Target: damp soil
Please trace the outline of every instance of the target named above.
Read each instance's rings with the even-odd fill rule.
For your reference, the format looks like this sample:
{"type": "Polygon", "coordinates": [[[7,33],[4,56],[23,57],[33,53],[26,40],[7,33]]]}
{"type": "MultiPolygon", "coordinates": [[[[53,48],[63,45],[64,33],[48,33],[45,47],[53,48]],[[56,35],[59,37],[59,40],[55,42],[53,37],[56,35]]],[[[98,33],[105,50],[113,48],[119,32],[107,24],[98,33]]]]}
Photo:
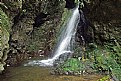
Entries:
{"type": "Polygon", "coordinates": [[[0,76],[0,81],[96,81],[102,77],[102,75],[97,74],[87,75],[89,74],[85,75],[77,76],[61,75],[54,75],[50,74],[50,70],[52,69],[46,67],[32,66],[25,66],[27,67],[23,66],[18,66],[20,67],[8,67],[7,72],[8,73],[3,74],[5,75],[0,76]]]}

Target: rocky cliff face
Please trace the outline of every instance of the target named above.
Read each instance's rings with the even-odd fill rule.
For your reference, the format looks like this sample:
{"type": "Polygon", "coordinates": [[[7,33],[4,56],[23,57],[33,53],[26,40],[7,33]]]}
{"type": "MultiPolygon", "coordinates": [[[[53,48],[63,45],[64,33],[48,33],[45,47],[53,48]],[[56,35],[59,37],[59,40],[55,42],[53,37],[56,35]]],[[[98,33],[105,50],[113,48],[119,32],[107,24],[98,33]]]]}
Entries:
{"type": "Polygon", "coordinates": [[[86,18],[90,25],[88,32],[89,32],[88,35],[90,35],[96,43],[101,44],[103,44],[107,42],[109,43],[113,43],[115,39],[116,40],[121,44],[121,23],[120,25],[121,21],[121,0],[90,0],[90,3],[86,3],[84,8],[83,9],[83,10],[85,14],[86,18]]]}
{"type": "MultiPolygon", "coordinates": [[[[12,30],[10,36],[10,40],[7,38],[9,38],[9,34],[6,34],[6,43],[8,43],[8,39],[10,45],[10,49],[8,57],[8,62],[12,65],[22,61],[23,59],[27,59],[28,56],[27,56],[26,52],[38,52],[38,50],[46,55],[48,55],[52,49],[55,43],[56,37],[57,39],[57,34],[59,31],[59,29],[62,25],[66,19],[68,15],[68,11],[65,7],[69,9],[75,7],[75,0],[27,0],[18,0],[14,1],[8,0],[2,0],[2,1],[8,8],[6,11],[7,15],[10,17],[10,21],[12,21],[11,26],[12,24],[12,30]]],[[[84,6],[83,11],[85,19],[85,23],[79,22],[80,26],[79,26],[77,31],[79,39],[80,40],[82,40],[82,36],[83,36],[86,42],[86,43],[95,42],[99,44],[103,44],[106,42],[112,42],[113,40],[117,40],[121,45],[121,36],[120,38],[121,32],[121,24],[120,26],[121,20],[120,21],[121,17],[120,18],[121,12],[121,1],[119,0],[80,0],[81,2],[84,1],[84,6]]],[[[3,50],[1,53],[1,57],[3,57],[3,50]]],[[[0,64],[2,67],[4,66],[0,64]]]]}
{"type": "MultiPolygon", "coordinates": [[[[1,36],[3,35],[1,43],[5,43],[6,44],[2,46],[2,49],[0,57],[0,70],[3,70],[3,65],[5,65],[4,61],[7,59],[7,55],[6,51],[3,51],[8,49],[8,42],[9,40],[9,44],[10,48],[9,48],[7,64],[12,65],[16,65],[20,63],[25,59],[28,59],[29,56],[32,56],[27,54],[30,53],[32,53],[32,55],[43,54],[46,55],[50,54],[57,38],[57,34],[59,33],[60,26],[61,27],[66,20],[68,16],[69,12],[70,13],[68,9],[74,8],[75,4],[74,0],[69,1],[69,0],[29,0],[15,0],[17,1],[9,0],[1,0],[0,4],[3,4],[7,9],[4,10],[10,19],[10,20],[7,21],[8,24],[8,21],[11,21],[11,27],[12,29],[9,36],[9,33],[6,31],[5,30],[6,34],[4,36],[3,34],[4,32],[2,28],[2,31],[1,36]],[[6,39],[3,38],[5,37],[6,39]],[[9,38],[10,36],[10,40],[9,38]],[[5,41],[7,42],[4,42],[5,41]],[[3,54],[4,53],[6,54],[3,54]]],[[[0,6],[2,9],[3,7],[0,5],[0,6]]],[[[1,21],[2,21],[5,19],[3,18],[1,21]]],[[[2,13],[4,13],[3,11],[2,13]]]]}
{"type": "Polygon", "coordinates": [[[20,62],[24,59],[27,59],[28,55],[26,55],[26,52],[32,52],[36,53],[35,56],[38,52],[38,51],[43,53],[46,55],[48,55],[52,49],[54,45],[55,41],[57,37],[57,32],[58,34],[59,29],[62,25],[64,22],[66,18],[65,14],[66,15],[67,13],[65,12],[69,11],[65,9],[66,4],[65,0],[58,0],[60,1],[54,0],[23,0],[25,1],[19,0],[14,1],[8,0],[4,0],[3,2],[8,8],[7,13],[9,16],[12,22],[12,30],[10,38],[10,49],[8,59],[10,60],[6,61],[11,65],[13,65],[20,62]]]}

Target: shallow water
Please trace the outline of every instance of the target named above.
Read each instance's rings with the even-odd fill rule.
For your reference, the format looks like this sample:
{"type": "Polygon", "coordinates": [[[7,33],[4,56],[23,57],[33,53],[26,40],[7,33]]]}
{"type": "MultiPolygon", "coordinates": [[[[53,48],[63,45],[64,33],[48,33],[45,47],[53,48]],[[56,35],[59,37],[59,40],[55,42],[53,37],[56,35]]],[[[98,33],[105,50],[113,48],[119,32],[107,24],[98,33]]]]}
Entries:
{"type": "Polygon", "coordinates": [[[0,81],[96,81],[103,76],[99,75],[94,74],[96,75],[91,75],[77,76],[72,76],[60,75],[62,76],[58,75],[51,75],[49,71],[51,70],[48,68],[36,66],[32,67],[31,66],[23,67],[25,66],[20,66],[18,67],[8,67],[8,70],[6,74],[3,75],[5,76],[0,76],[0,81]]]}

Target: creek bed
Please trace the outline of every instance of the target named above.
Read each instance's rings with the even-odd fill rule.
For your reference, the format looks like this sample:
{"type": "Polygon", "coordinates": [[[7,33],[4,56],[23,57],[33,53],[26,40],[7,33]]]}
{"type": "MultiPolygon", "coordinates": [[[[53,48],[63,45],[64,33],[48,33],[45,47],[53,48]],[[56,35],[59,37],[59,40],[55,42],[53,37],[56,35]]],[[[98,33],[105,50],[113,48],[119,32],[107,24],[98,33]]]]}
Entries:
{"type": "Polygon", "coordinates": [[[0,81],[96,81],[102,77],[103,76],[98,74],[90,75],[77,76],[61,75],[51,75],[50,72],[50,68],[35,66],[25,66],[27,67],[23,66],[20,66],[16,67],[8,67],[7,71],[8,72],[1,77],[0,75],[0,81]]]}

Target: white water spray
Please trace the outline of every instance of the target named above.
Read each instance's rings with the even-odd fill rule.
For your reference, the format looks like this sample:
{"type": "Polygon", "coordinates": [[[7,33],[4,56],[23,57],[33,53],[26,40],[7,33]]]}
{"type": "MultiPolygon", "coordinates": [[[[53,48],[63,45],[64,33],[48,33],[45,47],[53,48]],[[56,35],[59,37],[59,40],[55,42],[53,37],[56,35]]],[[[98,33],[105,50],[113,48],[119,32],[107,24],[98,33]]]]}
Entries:
{"type": "Polygon", "coordinates": [[[58,45],[56,49],[55,48],[54,56],[52,58],[45,60],[32,61],[27,64],[29,65],[37,65],[35,64],[42,66],[53,66],[53,62],[57,59],[58,59],[60,55],[70,53],[70,54],[74,52],[73,51],[72,49],[75,35],[78,23],[79,23],[80,16],[79,12],[78,7],[74,9],[72,15],[67,23],[67,24],[64,28],[61,34],[60,33],[60,38],[57,44],[58,45]]]}

